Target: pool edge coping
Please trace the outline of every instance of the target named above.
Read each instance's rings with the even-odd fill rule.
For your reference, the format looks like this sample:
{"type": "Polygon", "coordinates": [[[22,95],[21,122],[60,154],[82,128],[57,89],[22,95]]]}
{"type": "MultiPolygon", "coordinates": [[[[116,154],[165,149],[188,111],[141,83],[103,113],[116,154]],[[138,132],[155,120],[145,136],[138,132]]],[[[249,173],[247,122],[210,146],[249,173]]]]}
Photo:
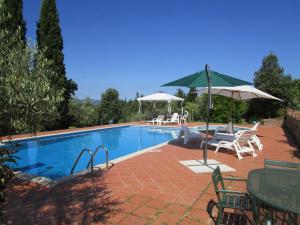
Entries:
{"type": "MultiPolygon", "coordinates": [[[[36,176],[32,174],[27,173],[20,171],[14,171],[15,177],[19,178],[19,179],[36,183],[50,188],[60,183],[62,183],[72,179],[81,175],[87,174],[90,171],[86,169],[82,170],[75,174],[71,174],[67,176],[65,176],[56,180],[41,176],[36,176]]],[[[143,154],[147,152],[158,148],[166,145],[170,142],[168,141],[137,151],[132,153],[109,161],[109,163],[113,165],[134,157],[143,154]]],[[[142,124],[142,125],[133,124],[129,124],[127,125],[111,126],[109,127],[99,128],[84,130],[69,132],[59,133],[47,135],[41,135],[36,137],[43,137],[59,135],[65,134],[69,134],[81,132],[92,131],[113,128],[117,128],[129,126],[138,126],[159,127],[161,128],[166,127],[171,127],[175,128],[179,126],[158,126],[142,124]]],[[[106,167],[105,163],[101,163],[103,164],[98,164],[94,166],[94,168],[102,170],[103,169],[107,169],[104,167],[106,167]]],[[[14,139],[14,141],[19,140],[23,140],[37,138],[35,137],[24,138],[14,139]]],[[[177,139],[172,139],[175,140],[177,139]]]]}
{"type": "MultiPolygon", "coordinates": [[[[14,172],[15,176],[16,177],[23,180],[28,181],[42,185],[50,188],[56,186],[56,185],[70,180],[76,177],[90,173],[89,172],[89,170],[85,169],[86,170],[82,170],[75,174],[71,174],[67,176],[65,176],[56,180],[41,176],[37,176],[19,171],[14,172]]],[[[113,160],[109,161],[109,165],[110,164],[114,165],[121,162],[132,158],[145,153],[152,150],[162,147],[168,144],[170,142],[168,141],[169,142],[164,142],[138,151],[132,153],[125,156],[122,156],[113,160]]],[[[94,165],[94,169],[98,169],[103,170],[103,169],[107,170],[105,162],[101,164],[94,165]]]]}
{"type": "MultiPolygon", "coordinates": [[[[27,173],[20,171],[15,171],[14,173],[17,178],[27,181],[29,181],[45,186],[49,187],[49,188],[61,183],[65,182],[81,175],[87,174],[89,171],[85,169],[86,170],[82,170],[77,173],[72,175],[72,174],[63,177],[56,180],[41,176],[37,176],[27,173]]],[[[170,128],[179,128],[179,126],[177,125],[159,126],[155,125],[141,124],[134,124],[128,123],[130,124],[124,125],[125,124],[115,126],[111,126],[100,128],[82,130],[76,131],[57,133],[54,134],[40,135],[36,137],[43,137],[59,135],[76,133],[90,131],[100,130],[107,129],[124,127],[129,126],[145,126],[149,127],[170,128]]],[[[124,156],[122,156],[113,160],[109,161],[109,163],[115,164],[145,153],[149,151],[153,150],[166,145],[170,142],[168,141],[137,151],[132,153],[124,156]]],[[[98,164],[94,166],[94,168],[103,170],[106,166],[105,163],[101,163],[103,164],[98,164]]],[[[23,137],[25,138],[14,139],[14,141],[19,140],[23,140],[37,138],[35,137],[23,137]]],[[[196,128],[200,126],[195,125],[197,126],[192,126],[189,128],[196,128]]],[[[178,140],[178,138],[176,139],[172,139],[174,140],[178,140]]],[[[201,125],[204,126],[206,125],[201,125]]]]}

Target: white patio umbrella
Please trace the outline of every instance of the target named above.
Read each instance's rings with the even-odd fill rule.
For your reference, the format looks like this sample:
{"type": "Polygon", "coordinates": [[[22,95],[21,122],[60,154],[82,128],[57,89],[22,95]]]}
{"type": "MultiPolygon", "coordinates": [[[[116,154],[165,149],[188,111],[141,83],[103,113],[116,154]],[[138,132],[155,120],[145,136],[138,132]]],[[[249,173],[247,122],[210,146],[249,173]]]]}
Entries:
{"type": "MultiPolygon", "coordinates": [[[[180,98],[176,96],[165,93],[155,93],[153,94],[139,98],[137,98],[137,99],[139,103],[139,113],[141,113],[141,102],[154,102],[154,108],[155,106],[155,102],[167,102],[168,104],[168,113],[170,114],[172,109],[171,108],[171,102],[176,101],[181,101],[181,107],[184,100],[183,98],[180,98]]],[[[181,108],[182,114],[183,112],[183,108],[181,108]]]]}
{"type": "MultiPolygon", "coordinates": [[[[243,86],[223,87],[211,87],[211,94],[221,95],[227,97],[237,100],[248,100],[256,98],[270,99],[271,100],[284,101],[280,99],[271,95],[256,88],[248,85],[241,85],[243,86]]],[[[208,88],[202,88],[197,90],[198,95],[205,94],[203,93],[208,93],[208,88]]]]}
{"type": "MultiPolygon", "coordinates": [[[[211,93],[213,94],[220,95],[232,98],[236,100],[248,100],[256,98],[272,99],[273,100],[284,101],[280,99],[260,90],[254,87],[247,85],[242,85],[244,86],[224,87],[211,87],[211,93]]],[[[208,92],[207,88],[202,88],[197,90],[197,93],[200,95],[208,92]]]]}

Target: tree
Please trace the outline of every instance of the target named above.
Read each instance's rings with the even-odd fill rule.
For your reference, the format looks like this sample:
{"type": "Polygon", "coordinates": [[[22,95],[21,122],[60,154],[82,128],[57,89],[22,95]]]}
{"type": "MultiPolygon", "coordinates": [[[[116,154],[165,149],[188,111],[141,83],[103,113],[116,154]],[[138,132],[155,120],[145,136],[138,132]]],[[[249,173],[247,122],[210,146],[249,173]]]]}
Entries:
{"type": "Polygon", "coordinates": [[[70,109],[69,114],[74,118],[73,121],[72,125],[76,127],[81,127],[94,126],[98,124],[98,111],[97,106],[95,103],[94,104],[90,98],[87,98],[83,100],[73,99],[70,102],[70,109]]]}
{"type": "Polygon", "coordinates": [[[294,99],[295,103],[295,107],[293,107],[297,110],[300,110],[300,79],[295,79],[294,82],[293,81],[296,91],[296,97],[294,99]]]}
{"type": "Polygon", "coordinates": [[[178,88],[175,94],[175,96],[185,99],[186,97],[186,95],[183,90],[179,88],[179,90],[178,88]]]}
{"type": "Polygon", "coordinates": [[[40,16],[39,21],[37,24],[37,32],[36,30],[37,38],[38,48],[45,51],[46,58],[53,61],[53,69],[57,75],[56,77],[52,77],[51,81],[53,85],[64,89],[63,99],[60,105],[59,110],[60,117],[58,121],[60,121],[53,128],[67,128],[71,123],[69,115],[68,117],[69,107],[69,102],[72,96],[78,88],[76,83],[72,80],[67,78],[65,68],[64,62],[63,45],[63,41],[60,27],[59,22],[59,18],[56,6],[56,0],[43,0],[41,8],[40,16]]]}
{"type": "Polygon", "coordinates": [[[268,100],[255,99],[251,101],[248,114],[252,117],[257,118],[271,117],[275,117],[280,115],[282,110],[286,107],[294,107],[295,103],[293,99],[295,97],[296,89],[293,84],[293,80],[291,76],[284,74],[284,70],[279,64],[278,57],[273,53],[271,53],[263,59],[261,68],[255,72],[254,77],[254,81],[255,87],[270,94],[285,101],[283,102],[268,100]]]}
{"type": "Polygon", "coordinates": [[[99,117],[102,124],[107,124],[111,122],[116,123],[121,119],[122,115],[121,107],[122,103],[121,103],[119,98],[119,94],[117,90],[112,88],[109,88],[102,94],[100,104],[100,108],[99,117]]]}
{"type": "MultiPolygon", "coordinates": [[[[9,36],[14,35],[19,28],[19,34],[21,39],[24,43],[25,45],[26,41],[26,36],[25,38],[26,32],[26,25],[23,16],[23,4],[22,0],[3,0],[2,5],[3,3],[3,9],[5,13],[5,18],[6,19],[2,18],[3,19],[0,24],[0,29],[3,30],[7,30],[9,36]]],[[[7,39],[10,41],[13,39],[7,39]]]]}
{"type": "Polygon", "coordinates": [[[242,121],[242,116],[244,115],[247,110],[247,103],[243,101],[240,101],[234,100],[230,98],[218,95],[213,95],[212,99],[213,103],[213,109],[211,115],[211,120],[214,122],[225,123],[229,123],[227,122],[232,121],[234,123],[238,123],[242,121]]]}
{"type": "Polygon", "coordinates": [[[197,97],[196,88],[190,88],[190,89],[186,97],[186,101],[189,102],[195,102],[197,97]]]}
{"type": "Polygon", "coordinates": [[[59,89],[51,83],[49,78],[56,76],[55,72],[52,69],[52,62],[45,58],[42,52],[35,47],[24,46],[23,42],[20,39],[17,45],[13,49],[1,46],[1,55],[5,55],[5,58],[0,58],[0,73],[6,75],[1,77],[0,87],[5,94],[7,101],[1,102],[1,114],[0,118],[5,119],[10,126],[8,126],[14,129],[9,131],[13,133],[19,133],[30,132],[34,134],[38,131],[44,129],[46,124],[53,120],[57,114],[57,107],[62,98],[63,88],[59,89]]]}

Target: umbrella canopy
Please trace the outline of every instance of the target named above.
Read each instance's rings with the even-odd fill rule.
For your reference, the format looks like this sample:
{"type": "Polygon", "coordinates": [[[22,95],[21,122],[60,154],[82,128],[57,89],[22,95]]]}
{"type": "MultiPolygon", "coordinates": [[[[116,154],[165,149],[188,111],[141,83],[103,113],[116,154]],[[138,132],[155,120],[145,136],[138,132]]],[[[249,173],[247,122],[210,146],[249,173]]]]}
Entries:
{"type": "MultiPolygon", "coordinates": [[[[232,98],[236,100],[248,100],[256,98],[272,99],[273,100],[284,101],[280,99],[260,90],[254,87],[247,85],[242,85],[244,86],[226,87],[211,87],[211,93],[214,94],[232,98]]],[[[203,88],[196,90],[199,95],[206,93],[208,93],[208,88],[203,88]]]]}
{"type": "MultiPolygon", "coordinates": [[[[208,83],[206,75],[206,71],[203,71],[196,73],[171,82],[167,83],[161,86],[174,86],[191,87],[189,88],[196,87],[207,87],[208,83]]],[[[211,83],[212,86],[231,86],[248,85],[252,85],[252,83],[245,81],[226,75],[214,71],[210,71],[211,83]]]]}
{"type": "Polygon", "coordinates": [[[207,87],[208,89],[208,99],[207,110],[206,133],[206,141],[205,148],[203,152],[204,164],[207,165],[207,155],[208,131],[209,123],[210,111],[212,107],[211,98],[211,86],[227,86],[231,87],[233,86],[248,85],[252,85],[252,83],[226,75],[213,71],[209,70],[209,66],[207,65],[206,65],[204,70],[200,72],[182,78],[165,84],[161,86],[176,86],[187,87],[191,88],[194,87],[207,87]]]}
{"type": "Polygon", "coordinates": [[[171,102],[174,101],[179,101],[183,102],[185,100],[182,98],[180,98],[176,96],[165,93],[155,93],[153,94],[139,98],[137,98],[137,99],[139,103],[139,114],[141,111],[141,103],[142,101],[149,102],[154,102],[154,108],[155,106],[155,102],[168,102],[168,112],[171,113],[171,102]]]}
{"type": "MultiPolygon", "coordinates": [[[[254,87],[247,85],[241,85],[243,86],[227,87],[211,87],[211,91],[210,89],[211,94],[214,94],[223,96],[231,98],[237,100],[248,100],[256,98],[261,98],[275,100],[280,101],[284,101],[280,99],[262,91],[254,87]]],[[[208,88],[202,88],[196,91],[200,95],[206,93],[208,93],[208,88]]],[[[231,113],[231,121],[233,120],[232,115],[232,110],[231,113]]],[[[232,130],[234,130],[233,127],[233,121],[232,124],[232,130]]],[[[233,106],[234,108],[234,103],[233,106]]]]}

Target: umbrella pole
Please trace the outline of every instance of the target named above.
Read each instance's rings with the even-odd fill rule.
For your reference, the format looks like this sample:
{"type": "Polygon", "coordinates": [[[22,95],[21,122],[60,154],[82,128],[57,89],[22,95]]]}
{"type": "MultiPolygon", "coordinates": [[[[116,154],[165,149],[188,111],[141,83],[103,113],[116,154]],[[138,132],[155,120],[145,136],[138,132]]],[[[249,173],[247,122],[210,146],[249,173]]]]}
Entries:
{"type": "Polygon", "coordinates": [[[205,142],[206,140],[205,147],[205,148],[203,152],[204,164],[205,165],[207,165],[207,160],[208,142],[208,132],[209,124],[210,114],[210,110],[212,106],[211,101],[211,79],[209,69],[209,67],[207,63],[205,67],[206,72],[208,87],[208,95],[207,110],[206,127],[206,135],[205,142]]]}
{"type": "Polygon", "coordinates": [[[235,105],[233,97],[234,92],[231,92],[231,123],[232,129],[231,127],[233,134],[234,132],[234,116],[233,116],[235,109],[235,105]]]}

